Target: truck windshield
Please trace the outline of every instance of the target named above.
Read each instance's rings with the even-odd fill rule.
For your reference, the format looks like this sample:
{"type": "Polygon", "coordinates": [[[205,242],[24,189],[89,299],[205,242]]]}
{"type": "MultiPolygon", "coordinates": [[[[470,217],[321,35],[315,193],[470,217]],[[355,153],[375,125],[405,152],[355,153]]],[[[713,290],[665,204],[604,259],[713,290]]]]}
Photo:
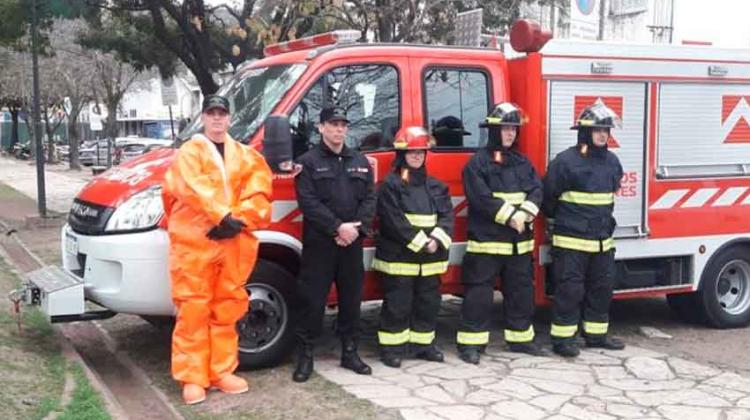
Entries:
{"type": "MultiPolygon", "coordinates": [[[[231,118],[229,133],[235,140],[244,142],[250,138],[290,88],[299,79],[306,67],[305,63],[292,64],[253,68],[242,71],[221,86],[217,93],[227,98],[230,104],[231,118]]],[[[178,136],[183,140],[189,139],[192,135],[203,130],[199,112],[192,121],[178,136]]]]}

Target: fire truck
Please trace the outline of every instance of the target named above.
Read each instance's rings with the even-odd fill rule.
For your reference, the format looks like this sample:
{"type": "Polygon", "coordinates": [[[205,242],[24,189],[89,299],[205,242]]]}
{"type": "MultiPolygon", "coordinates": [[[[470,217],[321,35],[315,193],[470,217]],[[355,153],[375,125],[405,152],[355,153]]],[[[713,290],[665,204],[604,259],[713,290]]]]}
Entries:
{"type": "MultiPolygon", "coordinates": [[[[286,121],[295,157],[321,141],[315,126],[321,108],[334,102],[347,110],[350,125],[347,145],[365,153],[379,181],[385,177],[395,156],[390,144],[399,127],[423,126],[435,133],[436,144],[427,157],[428,172],[450,185],[456,223],[448,271],[442,278],[442,293],[461,295],[460,266],[466,245],[467,202],[462,190],[461,170],[472,154],[487,142],[487,132],[477,126],[496,102],[513,101],[523,108],[531,121],[521,129],[520,148],[542,175],[554,155],[576,143],[575,132],[569,129],[581,108],[601,101],[620,115],[623,125],[612,132],[608,147],[619,157],[625,171],[615,204],[617,263],[615,299],[665,296],[670,306],[686,318],[698,319],[718,328],[742,327],[750,320],[750,51],[697,46],[635,45],[551,40],[533,24],[521,20],[510,32],[516,53],[505,54],[497,49],[444,46],[357,43],[359,32],[339,31],[266,47],[265,58],[244,65],[218,92],[232,103],[231,136],[261,149],[271,117],[286,121]],[[466,130],[438,130],[447,116],[459,119],[466,130]]],[[[42,302],[53,321],[106,318],[117,313],[137,314],[147,319],[174,315],[167,264],[168,238],[162,222],[160,182],[176,150],[157,150],[97,176],[77,195],[61,235],[63,267],[45,274],[68,282],[56,288],[38,279],[42,302]],[[99,304],[104,310],[85,311],[84,300],[99,304]]],[[[247,284],[252,308],[238,324],[241,363],[247,368],[277,364],[292,348],[293,296],[300,265],[302,215],[295,199],[292,175],[278,172],[274,180],[272,225],[254,234],[260,239],[259,261],[247,284]]],[[[543,220],[537,222],[534,266],[537,304],[549,303],[554,285],[547,268],[551,260],[543,220]]],[[[375,300],[381,297],[376,275],[368,270],[363,300],[375,300]]],[[[369,268],[375,251],[371,239],[365,247],[365,266],[369,268]]],[[[200,130],[199,117],[182,135],[186,138],[200,130]]],[[[333,289],[328,300],[334,306],[337,298],[333,289]]]]}

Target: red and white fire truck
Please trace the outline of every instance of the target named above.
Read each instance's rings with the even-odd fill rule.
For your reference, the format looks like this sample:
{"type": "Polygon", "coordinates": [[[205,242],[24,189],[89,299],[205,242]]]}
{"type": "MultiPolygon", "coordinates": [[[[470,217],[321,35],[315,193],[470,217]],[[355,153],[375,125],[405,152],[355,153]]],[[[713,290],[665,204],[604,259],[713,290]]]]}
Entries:
{"type": "MultiPolygon", "coordinates": [[[[432,130],[447,116],[459,118],[469,134],[456,136],[449,130],[436,131],[437,144],[427,158],[428,171],[450,185],[456,220],[449,271],[442,279],[443,293],[461,294],[460,266],[465,249],[467,204],[462,191],[461,170],[474,151],[485,144],[487,133],[477,127],[495,103],[508,100],[520,104],[531,120],[521,131],[520,147],[542,175],[549,161],[561,150],[576,143],[575,132],[569,129],[581,108],[600,100],[618,113],[623,126],[613,131],[609,148],[619,156],[626,173],[616,200],[617,277],[615,299],[666,296],[670,305],[685,316],[699,318],[716,327],[740,327],[750,322],[750,51],[691,46],[610,44],[599,42],[546,41],[527,21],[513,28],[510,41],[521,50],[511,58],[494,49],[394,44],[357,44],[358,32],[340,31],[267,47],[264,58],[243,66],[218,92],[228,97],[233,107],[231,136],[261,148],[264,136],[264,122],[269,115],[287,115],[295,156],[321,140],[314,127],[323,104],[335,102],[347,109],[350,124],[348,145],[366,153],[379,181],[388,173],[394,154],[389,145],[399,127],[418,125],[432,130]]],[[[52,320],[86,319],[128,313],[149,317],[173,315],[167,264],[168,236],[160,224],[162,214],[159,185],[175,150],[159,150],[128,162],[93,179],[76,198],[61,236],[64,271],[78,281],[82,291],[77,299],[95,302],[107,311],[84,313],[82,303],[73,310],[53,305],[52,320]]],[[[280,174],[274,180],[272,226],[256,233],[261,242],[259,263],[248,282],[252,309],[238,325],[242,364],[251,367],[275,364],[285,356],[291,347],[292,297],[300,264],[302,216],[295,200],[292,176],[280,174]]],[[[536,228],[535,270],[537,303],[548,302],[550,287],[546,268],[550,261],[542,220],[536,228]]],[[[381,298],[376,276],[368,271],[363,299],[381,298]]],[[[374,254],[373,242],[366,243],[365,266],[369,267],[374,254]]],[[[201,129],[197,122],[185,131],[188,135],[201,129]]],[[[337,302],[332,290],[329,303],[337,302]]]]}

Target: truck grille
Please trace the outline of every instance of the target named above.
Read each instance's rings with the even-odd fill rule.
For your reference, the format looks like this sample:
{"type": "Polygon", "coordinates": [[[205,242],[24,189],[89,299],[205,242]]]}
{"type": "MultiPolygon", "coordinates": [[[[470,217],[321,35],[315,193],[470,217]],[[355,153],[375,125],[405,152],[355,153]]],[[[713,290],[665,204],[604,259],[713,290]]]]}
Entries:
{"type": "Polygon", "coordinates": [[[103,234],[108,220],[114,212],[114,208],[90,203],[77,199],[75,199],[68,215],[68,223],[72,230],[81,234],[92,235],[103,234]]]}

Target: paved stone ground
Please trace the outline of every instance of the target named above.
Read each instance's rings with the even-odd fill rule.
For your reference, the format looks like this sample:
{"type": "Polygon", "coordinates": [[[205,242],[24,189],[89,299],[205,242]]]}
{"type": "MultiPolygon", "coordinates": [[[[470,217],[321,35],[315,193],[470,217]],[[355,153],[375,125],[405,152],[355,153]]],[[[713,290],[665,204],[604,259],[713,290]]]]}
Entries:
{"type": "MultiPolygon", "coordinates": [[[[373,376],[360,376],[338,367],[338,342],[328,334],[315,365],[316,372],[358,398],[366,399],[381,407],[395,409],[407,420],[476,420],[600,419],[737,420],[750,418],[750,379],[730,371],[718,369],[666,354],[631,346],[622,351],[583,350],[581,356],[571,361],[557,356],[535,357],[508,352],[500,339],[500,320],[493,317],[491,344],[478,367],[459,361],[452,341],[461,300],[457,298],[446,298],[442,305],[438,328],[439,346],[447,356],[444,364],[411,359],[405,360],[400,369],[387,368],[379,361],[374,337],[379,309],[377,304],[367,303],[362,306],[365,335],[361,348],[366,360],[373,368],[373,376]]],[[[549,349],[545,320],[536,324],[538,339],[549,349]]],[[[494,314],[502,311],[498,302],[494,314]]],[[[330,315],[326,322],[333,323],[330,315]]]]}
{"type": "MultiPolygon", "coordinates": [[[[85,168],[80,171],[72,171],[68,169],[67,163],[64,164],[45,165],[45,185],[48,210],[60,213],[67,213],[72,203],[72,199],[78,192],[92,177],[91,169],[85,168]]],[[[0,181],[5,183],[36,201],[37,197],[36,169],[33,161],[23,161],[8,157],[0,157],[0,181]]]]}

